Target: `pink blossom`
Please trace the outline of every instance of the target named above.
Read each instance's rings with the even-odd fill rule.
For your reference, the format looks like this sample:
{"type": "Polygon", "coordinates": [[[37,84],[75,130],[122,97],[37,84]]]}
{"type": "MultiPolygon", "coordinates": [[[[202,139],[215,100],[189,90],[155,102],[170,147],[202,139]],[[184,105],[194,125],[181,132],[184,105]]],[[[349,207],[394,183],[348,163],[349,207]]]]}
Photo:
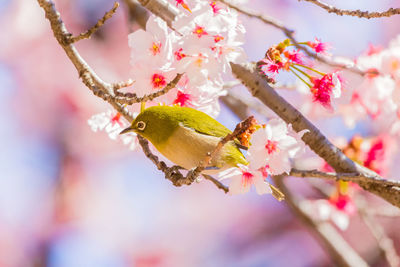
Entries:
{"type": "Polygon", "coordinates": [[[138,146],[138,142],[135,133],[129,133],[125,135],[120,135],[118,134],[130,124],[122,117],[120,113],[110,110],[106,111],[108,112],[103,112],[92,116],[88,121],[89,125],[94,132],[101,131],[105,131],[112,140],[122,140],[123,144],[128,145],[130,149],[134,150],[138,146]]]}
{"type": "Polygon", "coordinates": [[[336,72],[324,75],[322,78],[311,77],[312,86],[310,90],[313,95],[313,100],[319,103],[325,107],[329,109],[333,109],[332,102],[332,98],[339,98],[341,95],[341,82],[336,72]]]}
{"type": "Polygon", "coordinates": [[[276,62],[266,58],[262,59],[261,61],[266,64],[262,64],[261,66],[261,70],[266,74],[264,75],[268,75],[272,74],[272,78],[273,77],[280,72],[279,71],[284,67],[284,64],[282,62],[278,61],[276,62]]]}
{"type": "Polygon", "coordinates": [[[209,5],[210,5],[214,13],[215,14],[219,13],[219,12],[221,9],[222,8],[216,5],[218,4],[214,1],[211,1],[209,5]]]}
{"type": "Polygon", "coordinates": [[[173,104],[177,104],[183,107],[184,106],[192,106],[191,101],[191,95],[187,93],[183,93],[182,91],[178,91],[177,94],[176,98],[173,102],[173,104]]]}
{"type": "Polygon", "coordinates": [[[131,48],[131,64],[135,64],[135,63],[149,60],[155,62],[156,61],[160,64],[164,64],[172,61],[172,42],[175,38],[175,33],[169,33],[167,24],[161,19],[152,15],[148,20],[146,26],[146,31],[140,29],[128,35],[129,45],[131,48]]]}
{"type": "Polygon", "coordinates": [[[323,199],[317,200],[304,200],[300,202],[300,206],[303,211],[308,213],[315,219],[321,221],[330,221],[334,223],[339,229],[343,231],[347,229],[350,223],[350,215],[346,212],[341,209],[337,208],[336,204],[332,204],[329,200],[323,199]]]}
{"type": "Polygon", "coordinates": [[[353,215],[354,214],[356,210],[356,206],[355,205],[352,197],[346,194],[347,195],[340,194],[338,194],[333,196],[329,199],[329,203],[334,206],[337,210],[341,211],[349,215],[353,215]]]}
{"type": "Polygon", "coordinates": [[[289,60],[287,61],[298,64],[303,64],[303,63],[302,59],[304,58],[304,54],[301,51],[297,50],[295,51],[285,51],[284,53],[285,57],[289,60]]]}
{"type": "Polygon", "coordinates": [[[249,192],[251,185],[255,185],[256,191],[259,195],[264,194],[271,194],[271,189],[268,182],[266,182],[263,176],[261,171],[257,170],[250,169],[249,167],[242,165],[238,166],[240,167],[235,168],[231,168],[224,171],[219,174],[219,180],[227,179],[231,179],[231,182],[229,186],[229,194],[243,194],[249,192]]]}
{"type": "Polygon", "coordinates": [[[251,145],[248,151],[248,159],[250,163],[250,167],[254,169],[263,168],[268,164],[271,174],[276,175],[289,172],[291,168],[291,160],[301,155],[304,151],[305,145],[301,139],[302,136],[307,130],[296,134],[291,128],[287,126],[285,122],[279,119],[271,119],[265,127],[258,130],[253,134],[250,141],[251,145]]]}
{"type": "MultiPolygon", "coordinates": [[[[131,78],[136,81],[135,82],[132,89],[131,87],[129,90],[135,93],[139,96],[141,96],[152,93],[163,88],[165,86],[177,75],[177,71],[169,68],[160,67],[157,61],[152,61],[148,60],[150,61],[137,62],[133,65],[131,70],[132,74],[131,78]]],[[[165,101],[165,95],[155,99],[155,101],[160,102],[165,101]]]]}
{"type": "Polygon", "coordinates": [[[314,42],[309,41],[308,43],[307,41],[307,45],[317,53],[319,53],[326,54],[328,49],[330,48],[330,45],[327,43],[321,42],[321,40],[317,38],[315,38],[314,42]]]}

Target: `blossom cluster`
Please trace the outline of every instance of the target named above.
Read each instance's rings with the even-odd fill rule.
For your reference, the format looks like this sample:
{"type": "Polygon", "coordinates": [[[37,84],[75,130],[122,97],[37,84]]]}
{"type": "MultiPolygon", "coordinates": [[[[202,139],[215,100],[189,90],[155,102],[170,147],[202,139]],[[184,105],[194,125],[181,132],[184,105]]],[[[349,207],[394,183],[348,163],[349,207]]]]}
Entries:
{"type": "Polygon", "coordinates": [[[272,119],[265,125],[256,131],[251,137],[250,142],[250,146],[247,153],[248,166],[241,165],[237,168],[232,168],[220,173],[220,179],[231,178],[231,183],[229,189],[230,194],[239,194],[249,192],[251,185],[254,185],[258,194],[271,193],[270,185],[265,179],[270,175],[277,175],[290,172],[291,168],[291,161],[297,157],[302,156],[305,151],[305,145],[301,138],[308,130],[304,130],[297,133],[281,119],[272,119]]]}
{"type": "MultiPolygon", "coordinates": [[[[338,181],[333,191],[327,199],[309,200],[305,200],[302,204],[305,209],[310,211],[312,216],[318,220],[327,221],[332,221],[340,230],[346,230],[350,222],[350,218],[356,214],[356,206],[354,202],[354,197],[359,190],[358,185],[352,182],[338,181]]],[[[341,147],[344,154],[351,159],[376,172],[381,175],[386,176],[390,167],[390,161],[394,152],[393,139],[386,135],[381,135],[370,138],[364,138],[359,135],[354,135],[347,144],[337,144],[341,147]]],[[[321,170],[330,172],[334,171],[330,166],[324,163],[321,170]]],[[[339,139],[338,142],[343,143],[339,139]]]]}
{"type": "Polygon", "coordinates": [[[149,18],[145,30],[138,30],[128,36],[131,53],[132,77],[135,81],[133,88],[134,92],[140,96],[152,93],[161,89],[179,73],[185,73],[183,77],[176,87],[167,94],[156,99],[152,104],[161,103],[168,105],[175,104],[195,108],[215,117],[219,113],[218,98],[223,92],[223,75],[230,73],[230,62],[239,63],[244,62],[246,58],[242,47],[245,29],[238,19],[237,13],[219,3],[204,1],[176,1],[176,5],[182,6],[183,10],[171,24],[174,31],[169,29],[166,23],[160,18],[153,16],[149,18]]]}
{"type": "Polygon", "coordinates": [[[105,131],[112,140],[117,140],[119,137],[123,144],[127,145],[131,150],[135,150],[138,145],[138,141],[135,133],[131,132],[123,135],[118,135],[122,130],[129,126],[129,122],[123,118],[120,113],[115,111],[109,110],[107,112],[103,112],[92,116],[88,121],[89,125],[94,132],[101,131],[105,131]]]}
{"type": "MultiPolygon", "coordinates": [[[[132,87],[127,88],[128,92],[133,92],[139,97],[153,93],[164,88],[179,73],[184,73],[178,84],[166,94],[146,103],[146,106],[156,105],[160,103],[167,105],[176,105],[189,107],[197,109],[215,117],[219,114],[219,105],[218,98],[225,93],[223,89],[223,75],[230,75],[230,62],[241,63],[246,59],[244,51],[240,46],[243,44],[245,31],[244,27],[238,19],[237,13],[220,3],[196,0],[185,1],[184,0],[171,1],[172,4],[182,7],[182,11],[173,22],[170,29],[164,20],[153,15],[149,17],[145,30],[140,29],[128,35],[128,42],[131,49],[131,77],[134,82],[132,87]]],[[[139,112],[139,105],[129,107],[132,112],[139,112]]],[[[117,138],[106,128],[100,127],[110,134],[111,139],[117,138]]],[[[105,118],[108,117],[103,113],[95,116],[105,118]]],[[[91,119],[89,124],[93,125],[97,120],[91,119]]]]}
{"type": "MultiPolygon", "coordinates": [[[[267,78],[270,82],[275,83],[275,75],[282,71],[289,71],[307,86],[312,96],[313,101],[320,104],[327,109],[331,111],[335,109],[335,104],[333,100],[337,99],[341,96],[342,86],[342,80],[338,73],[339,72],[324,73],[315,69],[310,66],[309,62],[306,62],[304,54],[299,50],[290,49],[293,45],[288,38],[282,42],[268,49],[264,58],[257,63],[261,71],[267,78]]],[[[307,46],[316,52],[316,53],[327,54],[328,44],[322,42],[318,39],[315,40],[298,44],[307,46]]]]}
{"type": "Polygon", "coordinates": [[[372,46],[362,55],[355,60],[355,66],[368,73],[361,82],[352,92],[350,103],[339,110],[348,126],[353,126],[358,122],[363,120],[367,117],[371,118],[373,121],[378,133],[388,133],[393,136],[400,137],[400,35],[392,41],[386,49],[378,48],[372,46]]]}
{"type": "MultiPolygon", "coordinates": [[[[146,103],[147,106],[160,104],[184,106],[194,108],[214,116],[218,115],[219,111],[218,97],[223,94],[223,78],[231,73],[230,62],[237,63],[243,63],[246,57],[242,48],[245,30],[238,18],[237,13],[219,2],[175,0],[170,2],[178,7],[181,11],[169,27],[162,19],[152,16],[148,19],[145,30],[138,30],[132,33],[128,37],[131,54],[131,61],[133,86],[125,89],[138,95],[139,97],[153,93],[164,88],[179,72],[184,74],[176,86],[166,94],[146,103]]],[[[301,138],[305,131],[297,133],[281,119],[272,119],[262,127],[256,127],[241,139],[242,144],[249,147],[247,154],[248,166],[243,165],[221,172],[219,179],[231,178],[230,193],[234,194],[247,192],[254,183],[259,194],[270,193],[272,187],[266,180],[269,175],[276,175],[290,172],[292,160],[301,155],[305,148],[301,138]]],[[[94,116],[88,121],[94,131],[105,130],[112,139],[116,139],[118,134],[127,123],[118,113],[106,112],[94,116]]],[[[288,51],[281,52],[293,63],[301,64],[301,54],[288,51]]],[[[329,87],[328,83],[334,83],[336,76],[325,76],[313,82],[322,84],[318,87],[329,87]]],[[[125,142],[134,147],[137,141],[132,133],[125,142]]],[[[319,50],[324,49],[322,43],[313,43],[307,44],[314,49],[319,50]]],[[[134,112],[136,107],[127,107],[134,112]]],[[[123,134],[120,138],[126,138],[123,134]]]]}

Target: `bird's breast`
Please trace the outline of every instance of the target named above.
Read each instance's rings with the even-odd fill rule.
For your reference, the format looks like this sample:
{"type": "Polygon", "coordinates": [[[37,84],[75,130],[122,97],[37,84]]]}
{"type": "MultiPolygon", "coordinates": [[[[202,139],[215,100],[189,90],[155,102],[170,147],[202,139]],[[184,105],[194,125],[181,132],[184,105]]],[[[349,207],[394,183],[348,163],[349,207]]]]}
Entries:
{"type": "MultiPolygon", "coordinates": [[[[197,132],[192,129],[183,126],[179,126],[169,138],[166,142],[156,147],[164,156],[174,163],[186,169],[191,169],[197,167],[204,160],[208,153],[213,151],[221,139],[217,137],[202,134],[197,132]]],[[[222,167],[223,163],[220,162],[220,154],[224,152],[224,148],[216,155],[211,164],[213,166],[222,167]]]]}

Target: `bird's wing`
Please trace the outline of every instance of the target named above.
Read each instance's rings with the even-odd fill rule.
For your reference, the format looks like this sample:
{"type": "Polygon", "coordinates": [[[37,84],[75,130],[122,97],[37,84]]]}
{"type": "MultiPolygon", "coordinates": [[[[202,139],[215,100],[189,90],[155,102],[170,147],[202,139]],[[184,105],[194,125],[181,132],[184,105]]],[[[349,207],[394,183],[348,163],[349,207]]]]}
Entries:
{"type": "Polygon", "coordinates": [[[190,128],[200,133],[207,135],[218,137],[224,137],[232,132],[231,131],[213,118],[206,114],[200,111],[194,109],[184,108],[180,108],[179,117],[180,117],[179,121],[186,127],[190,128]]]}
{"type": "MultiPolygon", "coordinates": [[[[232,133],[230,130],[213,118],[202,112],[192,109],[188,109],[182,108],[182,112],[180,112],[181,120],[180,120],[183,126],[190,128],[199,133],[207,135],[212,136],[223,138],[227,136],[228,134],[232,133]],[[202,123],[197,123],[200,121],[202,123]]],[[[243,146],[238,139],[234,139],[235,144],[242,149],[247,149],[247,147],[243,146]]]]}

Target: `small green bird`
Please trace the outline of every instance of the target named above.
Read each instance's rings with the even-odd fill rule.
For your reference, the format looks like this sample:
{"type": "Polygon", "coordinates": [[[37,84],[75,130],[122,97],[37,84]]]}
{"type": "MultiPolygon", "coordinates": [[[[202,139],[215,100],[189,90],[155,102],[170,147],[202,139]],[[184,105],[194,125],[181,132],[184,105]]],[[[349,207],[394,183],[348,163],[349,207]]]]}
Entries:
{"type": "MultiPolygon", "coordinates": [[[[213,118],[202,112],[188,107],[172,106],[153,106],[144,110],[135,118],[130,127],[123,130],[120,135],[132,131],[142,136],[148,140],[155,146],[157,150],[172,162],[188,170],[195,168],[206,158],[207,154],[213,152],[219,142],[226,136],[232,132],[213,118]]],[[[205,174],[214,174],[228,168],[237,166],[239,164],[248,165],[247,161],[239,149],[240,145],[238,141],[230,141],[223,146],[212,160],[209,166],[202,172],[205,174]]]]}

